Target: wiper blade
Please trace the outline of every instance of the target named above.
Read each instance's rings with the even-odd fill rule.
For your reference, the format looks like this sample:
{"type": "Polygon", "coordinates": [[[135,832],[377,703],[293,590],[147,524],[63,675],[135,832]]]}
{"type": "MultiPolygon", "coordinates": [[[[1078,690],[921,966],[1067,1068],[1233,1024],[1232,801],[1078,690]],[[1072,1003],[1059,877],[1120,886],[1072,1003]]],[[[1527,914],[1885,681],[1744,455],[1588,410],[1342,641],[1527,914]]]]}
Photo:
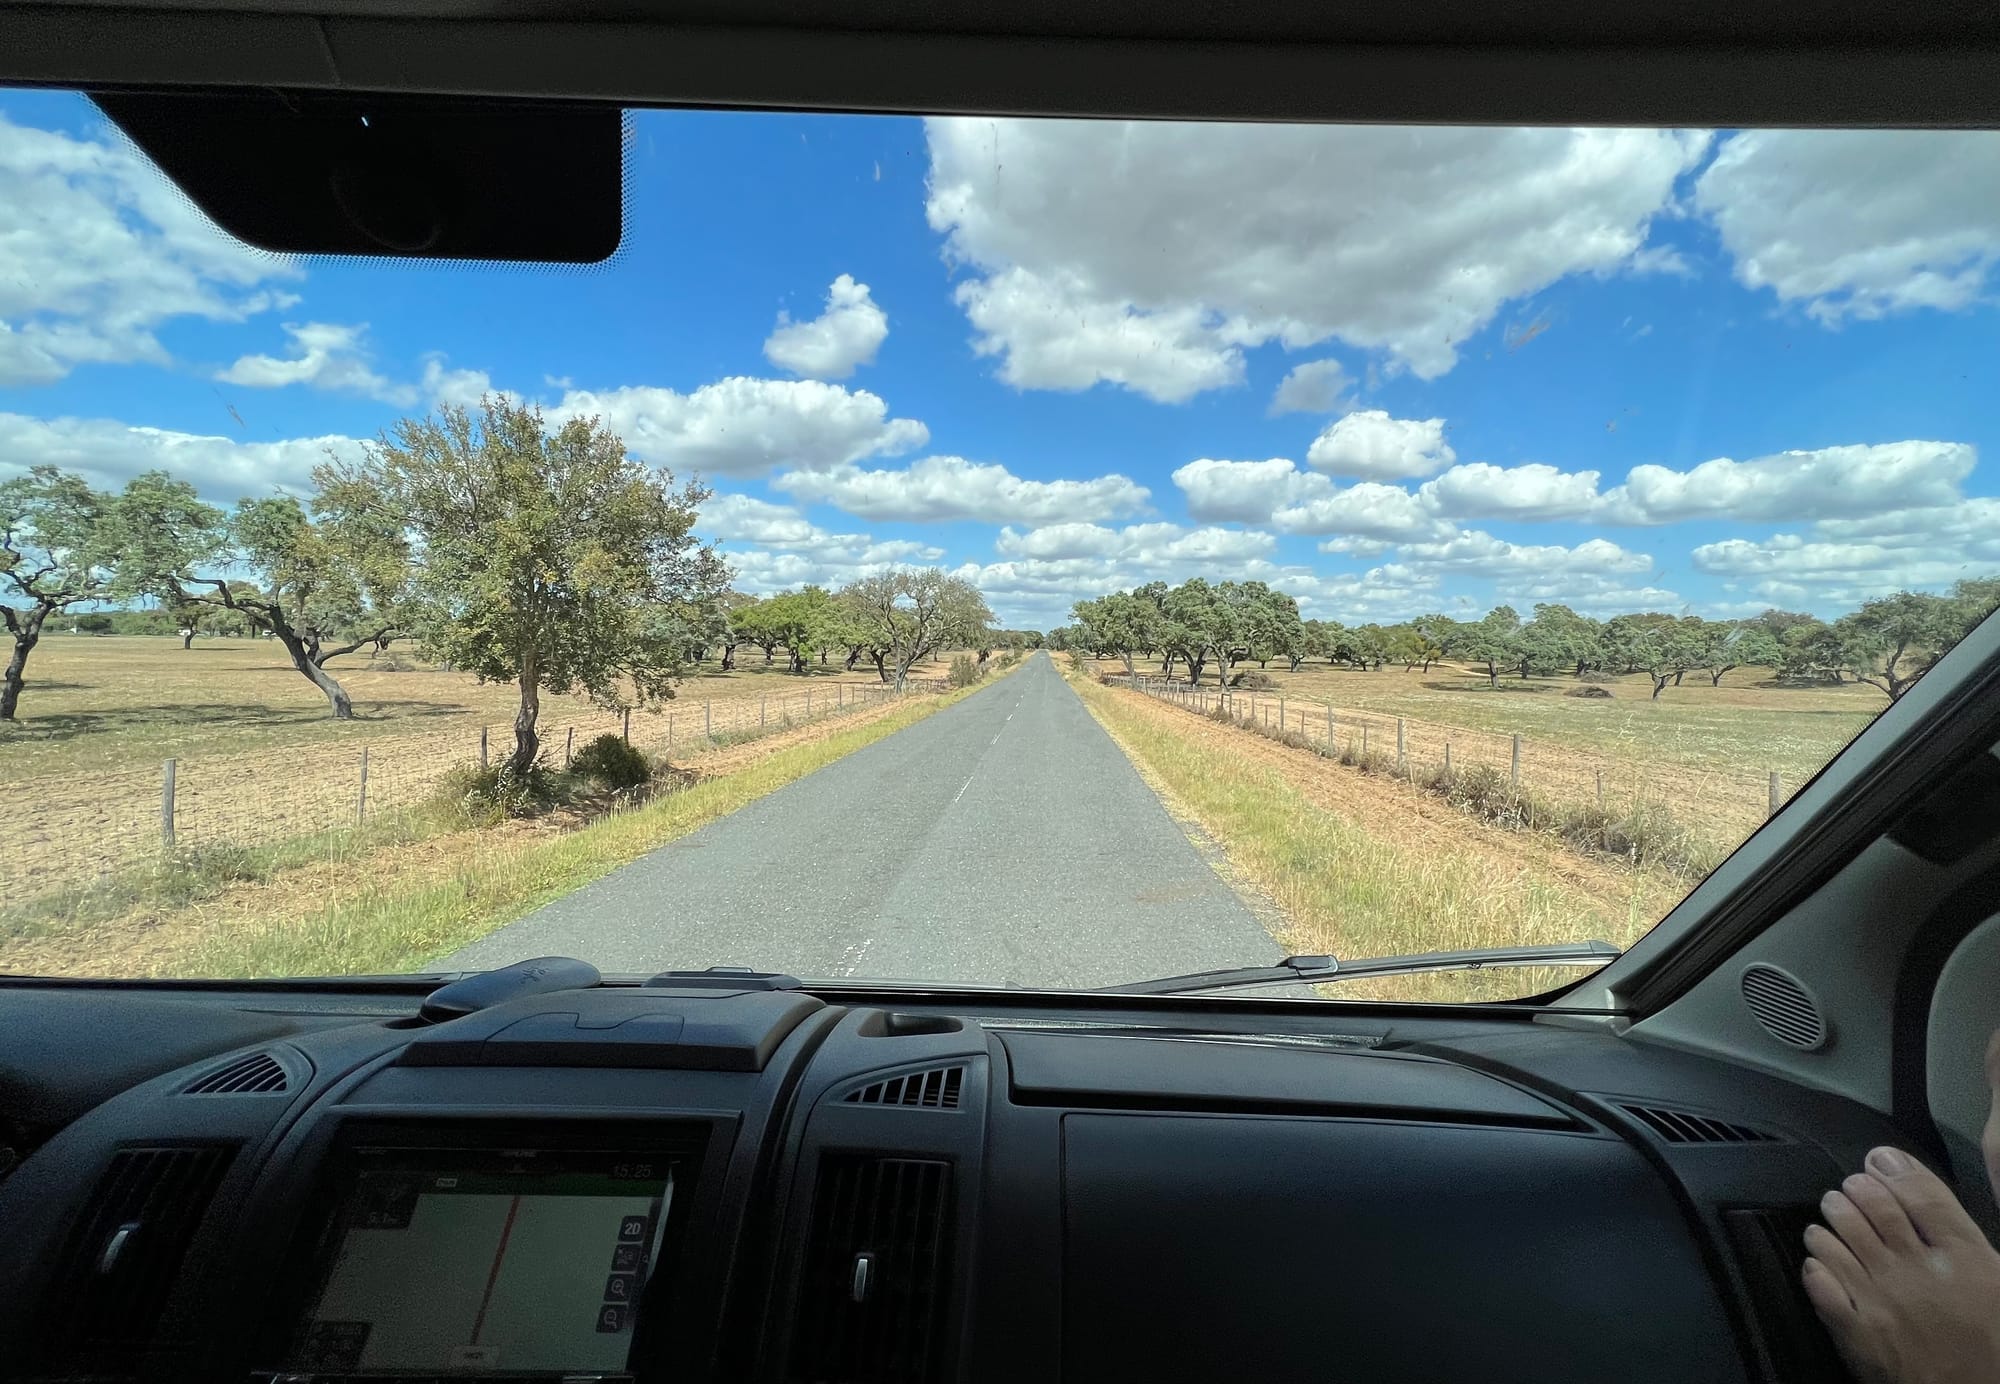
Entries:
{"type": "Polygon", "coordinates": [[[1367,977],[1442,971],[1539,965],[1601,966],[1621,955],[1621,949],[1600,940],[1554,944],[1437,952],[1343,960],[1330,955],[1297,955],[1266,966],[1225,969],[1102,987],[1101,993],[1169,995],[1219,989],[1298,983],[1327,983],[1367,977]]]}

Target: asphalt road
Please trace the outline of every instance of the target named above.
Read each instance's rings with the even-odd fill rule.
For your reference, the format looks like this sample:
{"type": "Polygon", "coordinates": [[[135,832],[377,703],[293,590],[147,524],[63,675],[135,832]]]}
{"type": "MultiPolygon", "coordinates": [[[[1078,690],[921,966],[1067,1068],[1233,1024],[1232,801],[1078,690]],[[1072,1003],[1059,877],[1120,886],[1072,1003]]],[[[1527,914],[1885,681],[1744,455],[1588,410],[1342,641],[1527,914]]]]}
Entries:
{"type": "Polygon", "coordinates": [[[539,955],[576,955],[613,974],[734,964],[816,978],[856,977],[1069,986],[1090,986],[1277,959],[1277,942],[1203,857],[1044,655],[965,700],[836,762],[491,934],[440,963],[442,968],[485,968],[539,955]]]}

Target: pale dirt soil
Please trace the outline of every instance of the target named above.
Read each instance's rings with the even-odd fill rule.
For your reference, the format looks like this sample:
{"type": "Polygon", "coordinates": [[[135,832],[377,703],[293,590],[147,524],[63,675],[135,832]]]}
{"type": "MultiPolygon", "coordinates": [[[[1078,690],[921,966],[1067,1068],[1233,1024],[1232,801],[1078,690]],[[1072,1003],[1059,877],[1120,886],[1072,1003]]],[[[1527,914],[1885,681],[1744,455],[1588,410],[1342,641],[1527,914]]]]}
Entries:
{"type": "MultiPolygon", "coordinates": [[[[573,830],[593,819],[593,813],[575,808],[533,819],[456,832],[370,851],[364,858],[315,862],[284,871],[267,882],[239,884],[210,899],[178,909],[150,908],[55,935],[0,943],[0,971],[27,974],[144,978],[174,973],[173,960],[187,956],[203,939],[241,927],[301,920],[321,913],[360,893],[422,887],[452,878],[468,864],[573,830]]],[[[689,757],[682,762],[694,781],[732,773],[787,749],[884,718],[902,704],[889,703],[689,757]]]]}
{"type": "MultiPolygon", "coordinates": [[[[0,890],[36,892],[88,880],[156,850],[161,838],[162,761],[176,759],[175,830],[178,845],[269,843],[353,823],[360,796],[361,750],[368,750],[367,811],[374,813],[412,806],[429,795],[454,767],[478,762],[483,729],[490,760],[510,751],[516,690],[417,665],[407,652],[392,646],[392,659],[413,664],[412,671],[391,671],[358,655],[331,665],[355,699],[356,720],[338,724],[326,716],[324,701],[267,641],[201,640],[184,652],[174,638],[48,637],[34,653],[20,726],[0,729],[0,812],[10,823],[9,849],[0,855],[0,890]]],[[[731,674],[703,664],[661,710],[632,713],[631,742],[675,762],[709,753],[704,727],[721,739],[876,703],[886,692],[870,665],[846,673],[837,660],[800,677],[742,650],[731,674]]],[[[540,725],[544,756],[553,765],[598,734],[623,732],[623,721],[574,697],[544,695],[540,725]]],[[[913,678],[941,677],[945,661],[914,668],[913,678]]]]}

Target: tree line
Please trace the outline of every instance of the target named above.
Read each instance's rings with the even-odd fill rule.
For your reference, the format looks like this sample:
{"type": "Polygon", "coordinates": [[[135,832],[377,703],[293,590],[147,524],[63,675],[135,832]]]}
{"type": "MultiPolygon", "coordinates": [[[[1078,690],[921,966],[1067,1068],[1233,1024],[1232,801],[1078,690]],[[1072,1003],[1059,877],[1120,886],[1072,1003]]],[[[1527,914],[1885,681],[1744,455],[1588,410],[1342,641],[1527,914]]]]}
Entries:
{"type": "Polygon", "coordinates": [[[1830,622],[1808,614],[1771,609],[1746,620],[1718,620],[1653,612],[1594,619],[1560,603],[1537,604],[1525,622],[1511,606],[1499,606],[1477,620],[1460,620],[1438,613],[1390,625],[1301,618],[1296,601],[1262,582],[1209,582],[1197,577],[1175,586],[1159,582],[1075,603],[1072,624],[1051,634],[1051,646],[1122,658],[1128,673],[1137,673],[1137,658],[1159,659],[1163,677],[1181,673],[1196,684],[1210,668],[1224,686],[1239,663],[1283,659],[1294,672],[1309,658],[1368,671],[1391,663],[1425,671],[1445,660],[1477,670],[1496,688],[1502,677],[1646,673],[1655,699],[1690,673],[1706,675],[1713,686],[1737,667],[1769,667],[1784,682],[1867,684],[1894,700],[2000,603],[2000,578],[1960,580],[1947,594],[1901,591],[1869,601],[1830,622]]]}
{"type": "Polygon", "coordinates": [[[575,693],[610,711],[665,700],[688,667],[722,646],[727,667],[740,643],[787,648],[795,669],[831,649],[870,658],[885,680],[901,685],[910,668],[946,646],[995,645],[1000,635],[977,588],[939,568],[891,570],[833,593],[814,587],[760,601],[730,590],[730,568],[695,532],[707,488],[628,458],[622,440],[598,419],[570,419],[551,432],[537,407],[490,396],[476,410],[450,406],[396,423],[356,458],[329,457],[311,472],[311,494],[246,497],[227,510],[201,500],[191,483],[155,469],[111,492],[75,474],[44,465],[0,483],[0,615],[13,646],[0,683],[0,721],[16,720],[30,656],[52,618],[71,612],[95,624],[104,606],[156,601],[189,643],[197,630],[247,631],[275,640],[340,720],[352,716],[351,699],[327,664],[346,655],[409,638],[446,666],[520,689],[508,773],[524,776],[538,757],[540,695],[575,693]]]}

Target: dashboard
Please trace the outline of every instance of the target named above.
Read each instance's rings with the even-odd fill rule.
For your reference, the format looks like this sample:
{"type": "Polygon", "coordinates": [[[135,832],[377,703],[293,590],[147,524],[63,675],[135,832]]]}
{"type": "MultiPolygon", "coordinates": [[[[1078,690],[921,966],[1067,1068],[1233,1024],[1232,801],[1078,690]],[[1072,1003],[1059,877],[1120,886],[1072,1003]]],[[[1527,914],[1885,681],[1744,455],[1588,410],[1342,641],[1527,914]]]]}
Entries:
{"type": "Polygon", "coordinates": [[[31,1152],[0,1183],[0,1372],[37,1381],[162,1379],[297,1384],[426,1381],[781,1381],[815,1384],[1049,1380],[1784,1380],[1840,1377],[1795,1285],[1799,1235],[1821,1192],[1894,1130],[1866,1108],[1777,1078],[1519,1010],[1403,1011],[1304,1004],[1068,1003],[1055,996],[808,993],[783,977],[703,974],[519,995],[449,1018],[383,994],[181,993],[61,987],[0,993],[0,1022],[19,1038],[0,1059],[0,1105],[31,1152]]]}

